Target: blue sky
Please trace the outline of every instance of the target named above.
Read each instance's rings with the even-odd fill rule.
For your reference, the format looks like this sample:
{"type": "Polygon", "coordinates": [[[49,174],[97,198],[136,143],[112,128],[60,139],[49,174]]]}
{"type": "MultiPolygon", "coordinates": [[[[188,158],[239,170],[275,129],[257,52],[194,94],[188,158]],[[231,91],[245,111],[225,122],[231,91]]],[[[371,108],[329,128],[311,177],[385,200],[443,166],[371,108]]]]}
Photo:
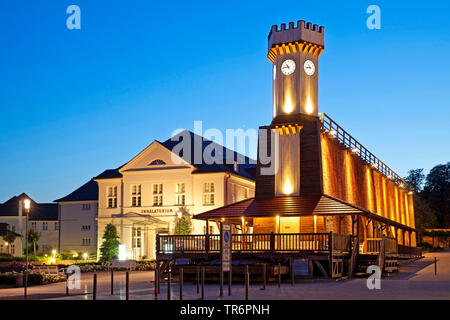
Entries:
{"type": "Polygon", "coordinates": [[[144,0],[118,1],[71,0],[12,1],[0,2],[0,151],[0,165],[3,169],[0,191],[0,203],[24,191],[37,201],[48,202],[67,194],[107,168],[114,168],[128,161],[154,140],[166,140],[176,128],[193,129],[193,120],[203,120],[203,128],[255,128],[271,122],[271,64],[266,58],[268,33],[272,25],[301,19],[325,26],[325,50],[320,59],[320,81],[319,110],[328,114],[389,166],[403,176],[412,168],[423,168],[427,171],[435,165],[450,161],[450,79],[450,29],[448,1],[419,2],[413,1],[254,1],[174,1],[167,3],[144,0]],[[66,25],[66,8],[73,3],[81,7],[82,30],[67,30],[66,25]],[[381,9],[381,30],[369,30],[366,26],[366,7],[376,3],[381,9]]]}

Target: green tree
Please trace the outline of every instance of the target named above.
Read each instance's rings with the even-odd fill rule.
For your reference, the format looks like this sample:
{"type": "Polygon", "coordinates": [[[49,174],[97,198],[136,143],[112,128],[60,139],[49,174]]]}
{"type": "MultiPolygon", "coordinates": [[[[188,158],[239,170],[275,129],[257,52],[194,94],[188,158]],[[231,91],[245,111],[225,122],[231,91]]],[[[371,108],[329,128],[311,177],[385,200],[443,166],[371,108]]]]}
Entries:
{"type": "Polygon", "coordinates": [[[431,209],[435,210],[439,228],[450,228],[450,161],[446,164],[438,165],[431,169],[429,174],[427,175],[425,185],[421,194],[422,198],[427,201],[431,209]]]}
{"type": "MultiPolygon", "coordinates": [[[[36,256],[37,246],[38,241],[40,240],[41,235],[42,234],[32,229],[28,231],[28,242],[33,245],[33,250],[34,256],[36,256]]],[[[28,247],[27,249],[29,250],[28,247]]]]}
{"type": "Polygon", "coordinates": [[[11,248],[11,244],[15,244],[14,243],[17,237],[15,233],[10,231],[9,231],[2,236],[2,237],[4,241],[8,243],[8,254],[10,254],[11,253],[10,248],[11,248]]]}
{"type": "Polygon", "coordinates": [[[187,235],[191,234],[192,228],[192,222],[190,216],[187,214],[183,214],[177,221],[175,227],[174,234],[179,235],[187,235]]]}
{"type": "Polygon", "coordinates": [[[404,179],[415,192],[420,192],[422,189],[425,179],[424,170],[423,168],[421,169],[413,169],[408,171],[408,176],[404,178],[404,179]]]}
{"type": "Polygon", "coordinates": [[[100,262],[111,262],[114,257],[118,255],[119,237],[117,232],[117,228],[111,223],[106,225],[104,233],[102,238],[103,242],[100,248],[100,262]]]}
{"type": "Polygon", "coordinates": [[[437,218],[433,209],[431,209],[427,202],[421,198],[420,194],[414,194],[414,206],[415,226],[418,233],[420,239],[423,233],[424,233],[425,229],[431,229],[437,227],[437,218]]]}

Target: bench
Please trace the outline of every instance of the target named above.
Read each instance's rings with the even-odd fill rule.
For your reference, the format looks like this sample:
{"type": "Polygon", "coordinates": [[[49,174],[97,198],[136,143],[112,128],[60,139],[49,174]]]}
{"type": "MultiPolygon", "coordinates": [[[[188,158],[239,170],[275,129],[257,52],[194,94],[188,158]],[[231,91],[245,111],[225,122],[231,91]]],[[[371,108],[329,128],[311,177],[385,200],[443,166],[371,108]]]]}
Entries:
{"type": "Polygon", "coordinates": [[[31,270],[31,272],[43,274],[52,275],[57,275],[65,272],[60,270],[57,266],[36,266],[35,268],[31,270]]]}

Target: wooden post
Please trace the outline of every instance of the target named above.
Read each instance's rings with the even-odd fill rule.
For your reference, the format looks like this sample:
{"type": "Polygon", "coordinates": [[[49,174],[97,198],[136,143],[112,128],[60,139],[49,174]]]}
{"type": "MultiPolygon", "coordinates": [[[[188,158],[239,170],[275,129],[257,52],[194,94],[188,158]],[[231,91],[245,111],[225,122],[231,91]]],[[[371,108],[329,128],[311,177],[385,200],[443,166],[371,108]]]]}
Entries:
{"type": "Polygon", "coordinates": [[[171,268],[168,273],[168,283],[167,296],[167,300],[171,300],[171,285],[172,277],[172,273],[171,268]]]}
{"type": "Polygon", "coordinates": [[[230,271],[228,273],[228,296],[231,296],[232,292],[232,269],[230,265],[230,271]]]}
{"type": "Polygon", "coordinates": [[[205,277],[205,268],[203,265],[201,271],[202,275],[201,286],[202,286],[201,291],[201,300],[204,300],[205,295],[204,293],[205,277]]]}
{"type": "Polygon", "coordinates": [[[220,297],[223,297],[223,288],[224,280],[222,267],[220,267],[220,285],[219,283],[220,289],[219,291],[220,297]]]}
{"type": "Polygon", "coordinates": [[[196,268],[197,287],[197,294],[199,294],[200,290],[200,268],[198,265],[196,268]]]}
{"type": "Polygon", "coordinates": [[[69,296],[69,275],[70,274],[66,273],[66,295],[69,296]]]}
{"type": "Polygon", "coordinates": [[[129,300],[129,271],[126,271],[126,300],[129,300]]]}
{"type": "Polygon", "coordinates": [[[158,297],[159,291],[159,261],[157,261],[155,272],[155,301],[158,297]]]}
{"type": "Polygon", "coordinates": [[[249,270],[248,265],[246,265],[245,270],[245,300],[249,300],[249,281],[250,283],[249,276],[249,270]]]}
{"type": "Polygon", "coordinates": [[[273,232],[271,232],[270,235],[270,251],[273,252],[275,251],[275,236],[273,232]]]}
{"type": "Polygon", "coordinates": [[[278,263],[278,288],[280,288],[281,284],[281,263],[278,263]]]}
{"type": "Polygon", "coordinates": [[[295,279],[294,264],[294,258],[291,258],[291,285],[293,286],[295,283],[295,279]]]}
{"type": "Polygon", "coordinates": [[[266,290],[266,279],[267,269],[267,265],[265,262],[263,265],[263,290],[266,290]]]}
{"type": "Polygon", "coordinates": [[[114,293],[114,277],[113,270],[111,270],[111,295],[115,294],[114,293]]]}
{"type": "Polygon", "coordinates": [[[98,274],[94,273],[93,278],[93,300],[96,300],[97,290],[97,275],[98,274]]]}
{"type": "Polygon", "coordinates": [[[183,274],[184,272],[183,267],[180,267],[179,281],[180,283],[179,282],[180,290],[180,300],[183,300],[183,274]]]}
{"type": "Polygon", "coordinates": [[[435,257],[435,275],[437,275],[437,257],[435,257]]]}

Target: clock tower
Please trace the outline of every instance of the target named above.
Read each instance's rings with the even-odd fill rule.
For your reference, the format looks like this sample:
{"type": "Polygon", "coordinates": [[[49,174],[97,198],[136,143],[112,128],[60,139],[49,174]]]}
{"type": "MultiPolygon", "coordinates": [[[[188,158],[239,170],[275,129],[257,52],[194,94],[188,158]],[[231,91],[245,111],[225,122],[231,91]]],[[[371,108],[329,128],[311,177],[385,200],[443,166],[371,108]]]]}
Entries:
{"type": "Polygon", "coordinates": [[[324,27],[300,20],[295,27],[294,22],[290,22],[287,29],[285,24],[281,24],[281,29],[274,25],[271,29],[268,36],[268,59],[272,62],[273,102],[272,123],[268,126],[260,127],[259,146],[259,156],[263,149],[270,150],[271,163],[267,164],[259,158],[256,179],[256,197],[274,197],[312,195],[320,195],[323,191],[320,136],[321,132],[321,122],[318,116],[318,85],[319,57],[324,50],[324,27]]]}
{"type": "Polygon", "coordinates": [[[318,116],[318,67],[319,57],[324,49],[324,27],[313,24],[300,20],[295,27],[292,21],[287,29],[285,24],[281,24],[281,30],[275,25],[272,27],[268,37],[268,58],[273,64],[273,119],[277,122],[282,119],[292,119],[297,118],[296,115],[302,114],[318,116]]]}

